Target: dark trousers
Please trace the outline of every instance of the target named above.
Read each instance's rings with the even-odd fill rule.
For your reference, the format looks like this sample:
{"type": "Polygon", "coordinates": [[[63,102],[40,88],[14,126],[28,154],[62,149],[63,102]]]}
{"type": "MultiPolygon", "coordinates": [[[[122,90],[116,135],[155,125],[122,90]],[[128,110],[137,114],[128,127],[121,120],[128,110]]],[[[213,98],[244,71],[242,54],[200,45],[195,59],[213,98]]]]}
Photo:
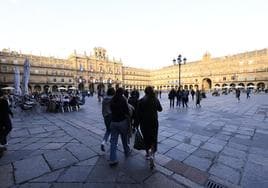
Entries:
{"type": "Polygon", "coordinates": [[[170,99],[170,108],[173,107],[174,109],[174,103],[175,99],[173,98],[174,99],[170,99]]]}
{"type": "Polygon", "coordinates": [[[188,107],[187,102],[188,104],[188,100],[184,99],[182,101],[183,108],[186,107],[188,107]]]}
{"type": "Polygon", "coordinates": [[[180,106],[179,107],[181,106],[181,101],[182,103],[181,98],[178,98],[177,96],[177,101],[176,106],[180,106]]]}
{"type": "Polygon", "coordinates": [[[110,113],[109,115],[105,116],[104,119],[105,124],[106,128],[106,130],[103,140],[105,140],[107,142],[109,137],[111,133],[110,124],[111,124],[112,116],[110,113]]]}
{"type": "Polygon", "coordinates": [[[0,144],[4,145],[5,144],[7,143],[7,136],[10,132],[12,130],[12,126],[11,123],[7,123],[3,125],[0,125],[0,144]]]}

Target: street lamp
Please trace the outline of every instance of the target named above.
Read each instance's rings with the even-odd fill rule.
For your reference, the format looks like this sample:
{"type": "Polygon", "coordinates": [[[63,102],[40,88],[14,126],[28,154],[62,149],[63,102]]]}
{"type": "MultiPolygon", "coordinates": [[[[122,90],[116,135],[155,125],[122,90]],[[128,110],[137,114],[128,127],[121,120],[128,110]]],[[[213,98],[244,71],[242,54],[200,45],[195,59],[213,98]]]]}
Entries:
{"type": "Polygon", "coordinates": [[[184,65],[186,63],[187,59],[184,57],[182,61],[181,57],[182,59],[182,55],[178,55],[177,60],[177,63],[175,57],[173,60],[174,65],[176,65],[176,62],[179,66],[179,89],[181,86],[181,64],[183,60],[184,65]]]}

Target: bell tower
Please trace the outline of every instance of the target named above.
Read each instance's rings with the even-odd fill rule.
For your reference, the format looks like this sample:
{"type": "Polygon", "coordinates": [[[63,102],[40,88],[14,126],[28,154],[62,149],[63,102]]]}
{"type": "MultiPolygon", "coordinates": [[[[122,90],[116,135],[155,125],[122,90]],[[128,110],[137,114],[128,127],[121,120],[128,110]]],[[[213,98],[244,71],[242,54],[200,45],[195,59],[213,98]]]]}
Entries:
{"type": "Polygon", "coordinates": [[[106,49],[99,47],[95,47],[94,50],[94,57],[97,59],[102,60],[106,60],[106,56],[107,58],[106,53],[106,49]]]}

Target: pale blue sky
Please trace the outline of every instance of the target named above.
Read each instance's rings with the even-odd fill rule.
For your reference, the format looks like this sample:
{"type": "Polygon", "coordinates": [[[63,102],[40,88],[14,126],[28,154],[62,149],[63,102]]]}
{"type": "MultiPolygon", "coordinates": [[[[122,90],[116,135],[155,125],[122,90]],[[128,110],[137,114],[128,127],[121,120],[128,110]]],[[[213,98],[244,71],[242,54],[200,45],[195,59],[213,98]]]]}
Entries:
{"type": "Polygon", "coordinates": [[[206,51],[210,52],[213,57],[221,56],[268,47],[268,0],[262,0],[0,0],[0,48],[10,48],[14,50],[20,50],[25,53],[31,52],[35,54],[50,55],[66,58],[75,49],[81,53],[92,51],[95,46],[107,48],[109,57],[122,58],[123,64],[136,67],[155,68],[172,64],[172,59],[180,53],[190,61],[199,60],[206,51]]]}

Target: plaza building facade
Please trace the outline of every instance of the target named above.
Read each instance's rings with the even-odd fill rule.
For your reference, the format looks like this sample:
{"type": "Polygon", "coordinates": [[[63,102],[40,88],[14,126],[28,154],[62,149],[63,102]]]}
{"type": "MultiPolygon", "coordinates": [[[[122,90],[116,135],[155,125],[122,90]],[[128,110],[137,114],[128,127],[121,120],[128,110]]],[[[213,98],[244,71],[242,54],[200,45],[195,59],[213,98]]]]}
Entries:
{"type": "Polygon", "coordinates": [[[26,58],[30,61],[30,74],[29,89],[32,91],[42,92],[43,91],[57,91],[59,87],[64,87],[66,88],[75,87],[80,90],[87,90],[91,89],[95,91],[99,84],[106,88],[109,87],[122,86],[122,64],[121,60],[109,59],[104,48],[94,48],[94,53],[89,55],[85,54],[79,54],[75,51],[66,59],[60,59],[52,57],[37,56],[18,53],[10,50],[4,50],[0,52],[0,87],[13,86],[14,82],[14,68],[19,67],[21,75],[21,81],[23,76],[24,62],[26,58]]]}
{"type": "MultiPolygon", "coordinates": [[[[192,62],[188,62],[185,64],[181,64],[181,87],[190,89],[193,88],[197,88],[206,90],[226,88],[245,88],[249,87],[263,90],[268,88],[268,49],[259,50],[221,57],[214,58],[213,59],[209,53],[205,53],[202,59],[198,61],[192,62]]],[[[152,84],[155,88],[163,90],[167,90],[178,87],[179,83],[179,66],[180,65],[176,64],[152,71],[152,84]]]]}
{"type": "Polygon", "coordinates": [[[149,70],[138,68],[128,67],[124,67],[123,65],[122,79],[123,77],[123,87],[126,89],[132,90],[133,89],[144,90],[146,86],[151,85],[151,71],[149,70]]]}
{"type": "MultiPolygon", "coordinates": [[[[179,65],[172,65],[155,70],[150,70],[124,66],[121,60],[117,60],[114,58],[110,59],[107,54],[104,48],[99,47],[94,49],[92,54],[79,54],[74,51],[67,59],[63,59],[25,54],[20,53],[8,50],[4,50],[0,51],[0,87],[14,86],[14,68],[19,67],[21,75],[21,81],[23,76],[23,65],[26,58],[31,62],[29,88],[32,92],[35,91],[39,92],[46,91],[57,91],[59,87],[75,87],[81,90],[96,90],[98,86],[102,85],[106,89],[109,87],[123,87],[127,89],[136,89],[143,90],[147,85],[151,85],[160,90],[168,90],[179,87],[179,65]]],[[[183,88],[198,88],[206,90],[210,90],[216,88],[245,88],[250,87],[258,89],[268,89],[268,49],[262,49],[228,56],[213,58],[209,53],[205,53],[202,59],[198,61],[190,62],[181,65],[181,78],[180,83],[183,88]]]]}

